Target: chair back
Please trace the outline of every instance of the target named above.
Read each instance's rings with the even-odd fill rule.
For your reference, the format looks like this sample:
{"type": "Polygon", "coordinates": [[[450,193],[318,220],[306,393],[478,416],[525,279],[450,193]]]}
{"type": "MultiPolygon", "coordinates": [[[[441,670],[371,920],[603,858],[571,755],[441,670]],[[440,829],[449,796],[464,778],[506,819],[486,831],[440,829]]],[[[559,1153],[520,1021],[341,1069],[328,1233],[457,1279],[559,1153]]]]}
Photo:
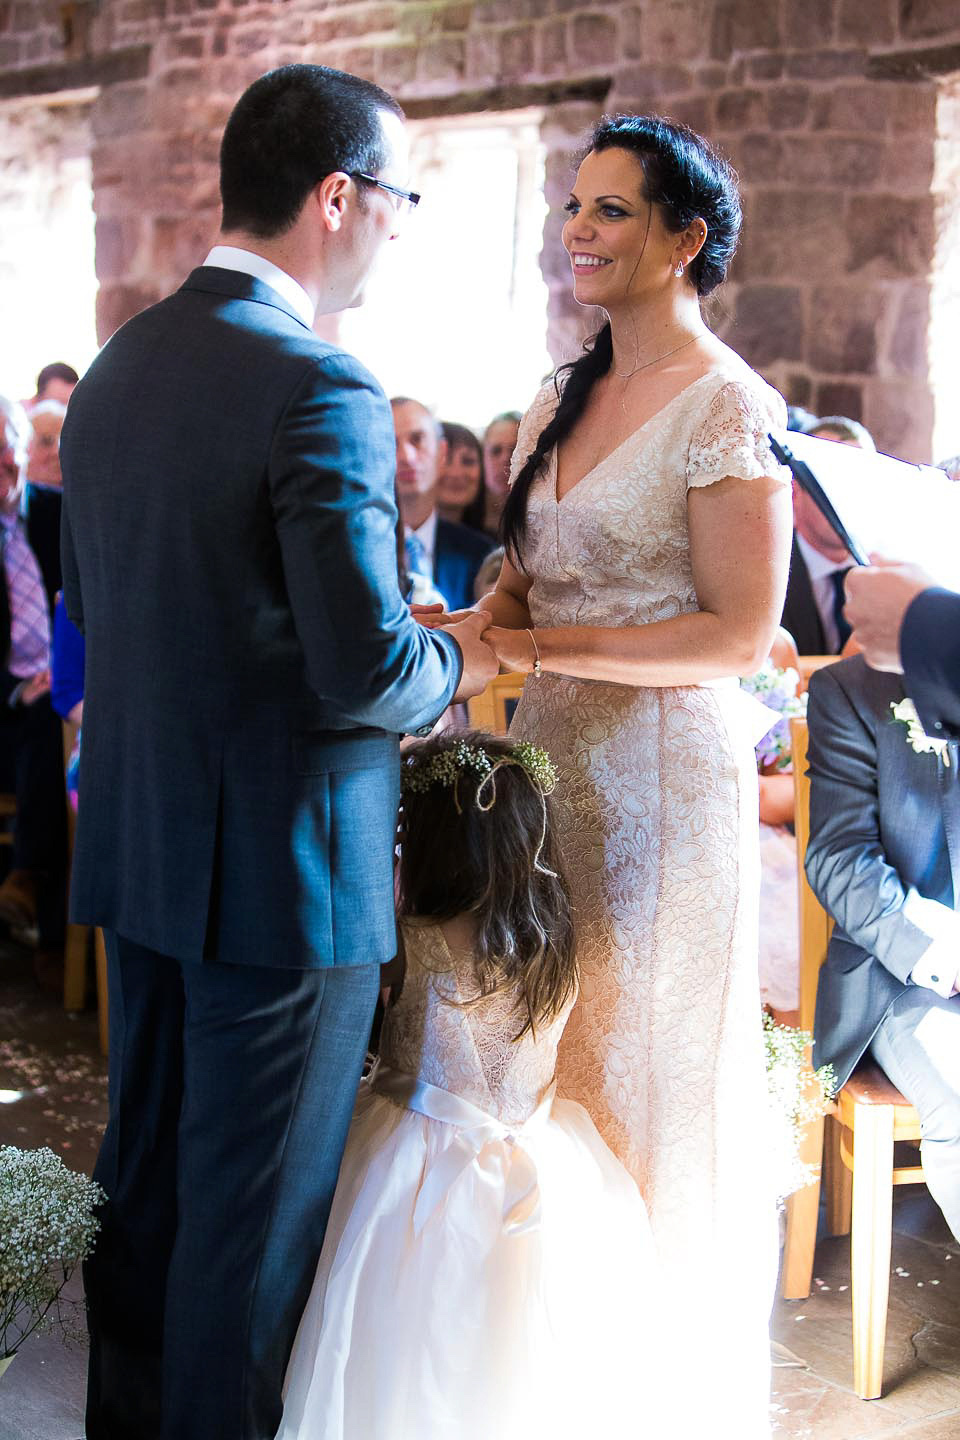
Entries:
{"type": "Polygon", "coordinates": [[[814,1021],[819,970],[825,959],[834,922],[822,906],[809,884],[804,867],[804,860],[810,835],[810,780],[807,767],[808,726],[805,718],[793,718],[790,723],[795,791],[795,828],[798,858],[799,907],[799,1027],[812,1033],[814,1021]]]}
{"type": "Polygon", "coordinates": [[[468,716],[471,727],[495,734],[505,734],[524,687],[526,676],[520,673],[504,673],[495,677],[482,693],[468,702],[468,716]]]}

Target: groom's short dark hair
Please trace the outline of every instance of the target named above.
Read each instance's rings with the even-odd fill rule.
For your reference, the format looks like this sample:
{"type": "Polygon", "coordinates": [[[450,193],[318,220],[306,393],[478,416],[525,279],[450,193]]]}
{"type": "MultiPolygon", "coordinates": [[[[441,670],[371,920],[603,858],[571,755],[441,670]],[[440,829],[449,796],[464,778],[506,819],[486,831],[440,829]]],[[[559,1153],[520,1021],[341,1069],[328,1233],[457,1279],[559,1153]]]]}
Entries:
{"type": "Polygon", "coordinates": [[[224,231],[242,230],[264,239],[281,234],[295,222],[310,191],[328,175],[337,171],[378,174],[386,162],[379,112],[388,110],[403,118],[402,108],[385,90],[354,75],[319,65],[293,64],[265,73],[243,93],[228,119],[220,149],[220,184],[224,231]]]}

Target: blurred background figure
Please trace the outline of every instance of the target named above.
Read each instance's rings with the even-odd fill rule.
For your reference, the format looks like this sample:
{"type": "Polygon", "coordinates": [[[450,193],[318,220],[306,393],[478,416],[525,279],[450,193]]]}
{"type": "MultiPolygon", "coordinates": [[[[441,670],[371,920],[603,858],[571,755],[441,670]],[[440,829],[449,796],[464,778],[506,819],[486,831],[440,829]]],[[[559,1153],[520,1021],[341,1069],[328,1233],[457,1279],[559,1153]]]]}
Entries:
{"type": "Polygon", "coordinates": [[[43,367],[37,377],[35,395],[25,403],[25,408],[30,412],[44,400],[55,400],[66,406],[79,379],[79,375],[73,367],[61,362],[54,362],[43,367]]]}
{"type": "Polygon", "coordinates": [[[51,612],[62,583],[60,561],[60,528],[62,504],[62,479],[60,463],[60,436],[66,413],[66,405],[57,399],[45,399],[36,404],[29,415],[32,431],[27,447],[25,505],[28,540],[39,563],[51,612]]]}
{"type": "Polygon", "coordinates": [[[51,615],[40,566],[30,546],[26,526],[20,511],[30,425],[21,406],[0,396],[0,551],[3,573],[0,596],[0,787],[16,796],[12,867],[0,886],[0,920],[16,938],[37,944],[34,969],[41,984],[62,985],[62,955],[66,869],[66,818],[61,723],[51,706],[51,615]]]}
{"type": "Polygon", "coordinates": [[[446,459],[439,472],[437,495],[437,509],[443,519],[481,531],[484,527],[485,504],[484,487],[483,448],[475,433],[466,426],[455,422],[442,422],[440,429],[447,448],[446,459]]]}
{"type": "Polygon", "coordinates": [[[787,431],[808,433],[810,428],[818,423],[817,417],[811,412],[800,406],[787,406],[787,431]]]}
{"type": "MultiPolygon", "coordinates": [[[[849,553],[809,496],[793,482],[794,532],[789,579],[781,623],[794,639],[801,655],[836,655],[843,652],[852,631],[846,619],[844,582],[852,563],[849,553]]],[[[875,452],[876,446],[868,431],[858,422],[839,416],[813,418],[813,424],[798,427],[803,433],[875,452]]]]}
{"type": "Polygon", "coordinates": [[[955,481],[960,480],[960,453],[937,462],[936,467],[940,469],[946,473],[950,479],[955,481]]]}
{"type": "Polygon", "coordinates": [[[485,502],[484,527],[488,534],[496,537],[499,533],[499,523],[509,484],[511,460],[516,447],[521,416],[517,411],[509,411],[497,415],[489,424],[484,434],[483,447],[485,502]]]}
{"type": "Polygon", "coordinates": [[[815,437],[829,440],[863,449],[872,452],[876,452],[877,447],[869,431],[858,421],[842,416],[813,417],[813,423],[800,428],[807,434],[815,437]]]}
{"type": "Polygon", "coordinates": [[[424,404],[409,397],[396,397],[391,401],[396,439],[396,484],[400,513],[405,527],[407,571],[432,580],[451,612],[472,606],[474,579],[493,542],[485,535],[440,517],[437,507],[439,475],[447,459],[447,445],[438,422],[424,404]]]}

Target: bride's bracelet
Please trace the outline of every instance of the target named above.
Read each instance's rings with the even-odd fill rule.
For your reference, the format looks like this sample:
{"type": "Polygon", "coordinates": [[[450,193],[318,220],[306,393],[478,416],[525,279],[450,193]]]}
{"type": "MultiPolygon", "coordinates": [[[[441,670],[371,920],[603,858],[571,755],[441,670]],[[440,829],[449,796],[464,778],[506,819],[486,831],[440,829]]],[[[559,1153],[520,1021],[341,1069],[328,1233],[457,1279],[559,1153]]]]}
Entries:
{"type": "Polygon", "coordinates": [[[530,637],[535,653],[535,659],[532,670],[533,675],[539,678],[542,674],[542,667],[539,649],[537,642],[532,629],[527,628],[526,632],[530,637]]]}

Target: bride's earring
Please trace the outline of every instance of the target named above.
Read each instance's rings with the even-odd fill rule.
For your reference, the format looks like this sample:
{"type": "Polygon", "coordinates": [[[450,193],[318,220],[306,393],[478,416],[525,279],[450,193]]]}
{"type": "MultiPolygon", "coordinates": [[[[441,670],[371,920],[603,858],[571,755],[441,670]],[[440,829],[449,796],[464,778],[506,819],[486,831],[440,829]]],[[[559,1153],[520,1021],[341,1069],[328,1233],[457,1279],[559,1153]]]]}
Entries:
{"type": "Polygon", "coordinates": [[[683,261],[678,261],[676,268],[674,272],[676,278],[682,278],[684,271],[683,261]]]}

